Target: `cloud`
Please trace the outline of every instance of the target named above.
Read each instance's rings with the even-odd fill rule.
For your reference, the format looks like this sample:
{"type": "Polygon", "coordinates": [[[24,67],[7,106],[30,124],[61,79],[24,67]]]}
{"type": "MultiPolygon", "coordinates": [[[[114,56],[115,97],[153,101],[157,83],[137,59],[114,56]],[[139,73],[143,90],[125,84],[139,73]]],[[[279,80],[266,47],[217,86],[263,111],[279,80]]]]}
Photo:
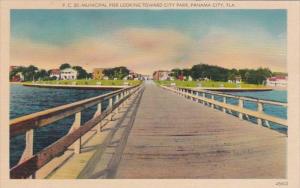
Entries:
{"type": "Polygon", "coordinates": [[[247,28],[244,28],[244,31],[229,30],[225,30],[221,28],[211,28],[207,35],[200,40],[199,39],[200,53],[197,54],[193,52],[192,59],[196,60],[200,59],[205,62],[209,62],[209,64],[213,64],[218,65],[229,68],[235,67],[236,68],[249,68],[268,67],[276,71],[286,71],[286,38],[283,34],[279,37],[275,38],[264,30],[258,27],[251,27],[247,28]]]}
{"type": "Polygon", "coordinates": [[[11,40],[11,65],[28,65],[32,64],[41,68],[56,68],[61,64],[67,62],[73,65],[78,65],[82,66],[90,71],[96,67],[101,67],[106,68],[116,66],[126,66],[135,71],[140,73],[151,74],[154,70],[163,69],[171,69],[177,67],[191,67],[193,64],[204,63],[217,65],[229,68],[246,68],[269,67],[277,71],[286,71],[285,35],[281,35],[276,38],[272,38],[268,33],[258,28],[243,33],[225,30],[221,28],[211,28],[207,34],[202,36],[201,39],[196,39],[187,34],[169,29],[139,28],[134,27],[132,28],[124,28],[104,37],[83,38],[63,46],[50,45],[29,40],[15,38],[11,40]]]}

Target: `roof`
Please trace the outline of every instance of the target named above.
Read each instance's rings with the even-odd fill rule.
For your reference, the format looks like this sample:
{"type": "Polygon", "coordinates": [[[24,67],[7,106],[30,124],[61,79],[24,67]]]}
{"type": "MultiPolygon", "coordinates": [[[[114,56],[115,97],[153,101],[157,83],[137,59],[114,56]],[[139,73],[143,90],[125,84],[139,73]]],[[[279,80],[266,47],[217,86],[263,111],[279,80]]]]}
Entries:
{"type": "Polygon", "coordinates": [[[77,70],[71,68],[67,68],[60,71],[63,72],[71,72],[69,71],[73,72],[76,72],[77,74],[77,70]]]}
{"type": "Polygon", "coordinates": [[[51,73],[54,74],[60,74],[60,69],[51,69],[51,73]]]}
{"type": "Polygon", "coordinates": [[[276,76],[268,78],[269,81],[274,81],[281,80],[285,80],[288,78],[285,76],[276,76]]]}

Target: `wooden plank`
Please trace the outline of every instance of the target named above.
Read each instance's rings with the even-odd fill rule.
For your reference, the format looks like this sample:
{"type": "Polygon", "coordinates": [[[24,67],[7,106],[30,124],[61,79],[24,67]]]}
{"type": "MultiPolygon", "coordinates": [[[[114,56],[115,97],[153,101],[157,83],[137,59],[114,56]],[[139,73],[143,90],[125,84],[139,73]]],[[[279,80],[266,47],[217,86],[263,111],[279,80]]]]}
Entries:
{"type": "Polygon", "coordinates": [[[209,179],[232,178],[230,179],[243,178],[286,178],[287,143],[287,139],[286,135],[268,129],[237,118],[186,99],[173,93],[150,84],[147,85],[132,129],[130,134],[116,174],[113,178],[137,179],[160,178],[200,178],[209,179]]]}

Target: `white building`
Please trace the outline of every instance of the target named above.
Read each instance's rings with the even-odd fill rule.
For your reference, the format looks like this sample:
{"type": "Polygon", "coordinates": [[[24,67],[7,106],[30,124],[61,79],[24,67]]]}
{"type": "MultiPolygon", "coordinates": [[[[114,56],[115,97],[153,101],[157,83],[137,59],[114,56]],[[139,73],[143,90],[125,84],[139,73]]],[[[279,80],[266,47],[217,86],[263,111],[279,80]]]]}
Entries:
{"type": "Polygon", "coordinates": [[[60,76],[62,80],[76,80],[78,75],[78,72],[75,70],[71,68],[67,68],[62,70],[61,69],[60,76]]]}
{"type": "Polygon", "coordinates": [[[50,78],[55,77],[57,81],[58,80],[60,79],[60,69],[52,69],[50,72],[50,77],[52,77],[50,78]]]}
{"type": "Polygon", "coordinates": [[[267,79],[266,85],[268,86],[275,87],[287,87],[287,77],[285,76],[274,76],[276,77],[271,77],[267,79]]]}

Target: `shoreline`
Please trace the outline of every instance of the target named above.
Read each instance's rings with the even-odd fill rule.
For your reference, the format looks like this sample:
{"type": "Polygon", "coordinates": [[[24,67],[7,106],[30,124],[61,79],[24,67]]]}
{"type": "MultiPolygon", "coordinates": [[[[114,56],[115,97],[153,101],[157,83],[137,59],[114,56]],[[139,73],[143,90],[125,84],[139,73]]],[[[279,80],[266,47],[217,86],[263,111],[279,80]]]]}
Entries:
{"type": "Polygon", "coordinates": [[[65,89],[90,89],[95,90],[100,89],[120,89],[128,87],[131,87],[129,86],[122,86],[104,85],[72,85],[54,84],[42,84],[24,83],[15,83],[9,82],[13,84],[22,85],[28,87],[33,87],[48,88],[65,89]]]}
{"type": "Polygon", "coordinates": [[[230,92],[249,92],[266,91],[271,91],[275,89],[271,88],[220,88],[204,87],[183,87],[181,88],[186,88],[198,90],[208,90],[213,91],[230,92]]]}

